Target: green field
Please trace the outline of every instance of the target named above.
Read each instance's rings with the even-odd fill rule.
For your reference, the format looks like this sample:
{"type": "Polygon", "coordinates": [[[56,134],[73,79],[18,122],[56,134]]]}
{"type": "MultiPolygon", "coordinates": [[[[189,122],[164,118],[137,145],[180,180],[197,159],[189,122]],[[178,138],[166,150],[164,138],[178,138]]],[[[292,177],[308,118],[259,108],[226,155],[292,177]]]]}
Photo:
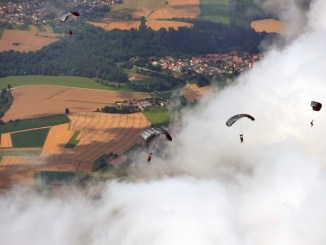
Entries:
{"type": "Polygon", "coordinates": [[[8,83],[13,87],[21,86],[25,85],[40,84],[57,85],[64,86],[81,88],[96,89],[114,91],[119,91],[130,92],[135,91],[125,87],[124,87],[122,83],[121,87],[111,87],[100,84],[89,78],[82,77],[76,76],[51,76],[31,75],[26,76],[11,76],[0,78],[0,89],[7,88],[8,83]]]}
{"type": "Polygon", "coordinates": [[[35,150],[31,150],[27,151],[28,150],[22,150],[18,151],[16,150],[12,150],[0,151],[0,157],[5,156],[39,156],[41,152],[41,149],[37,149],[37,147],[35,150]]]}
{"type": "Polygon", "coordinates": [[[135,81],[136,84],[141,85],[151,85],[156,84],[167,83],[166,81],[160,78],[152,77],[148,78],[147,78],[140,80],[135,81]]]}
{"type": "Polygon", "coordinates": [[[63,114],[59,114],[61,115],[56,115],[37,118],[32,119],[20,120],[22,121],[8,123],[4,125],[0,125],[0,132],[3,133],[14,132],[18,131],[31,129],[43,127],[47,127],[56,125],[70,122],[69,118],[65,115],[63,114]]]}
{"type": "Polygon", "coordinates": [[[71,172],[66,172],[48,171],[41,171],[37,172],[34,172],[34,178],[36,182],[39,186],[43,186],[43,184],[49,185],[54,184],[65,184],[72,183],[75,179],[76,174],[71,172]]]}
{"type": "Polygon", "coordinates": [[[138,1],[132,0],[123,0],[123,3],[121,4],[113,4],[112,6],[112,10],[113,12],[117,10],[126,9],[135,10],[139,7],[142,7],[151,10],[151,11],[156,10],[162,8],[166,6],[166,0],[136,0],[138,1]]]}
{"type": "Polygon", "coordinates": [[[200,8],[201,12],[199,17],[198,18],[202,20],[208,21],[225,24],[229,24],[228,7],[228,0],[200,0],[200,8]]]}
{"type": "Polygon", "coordinates": [[[144,114],[149,121],[150,121],[152,125],[156,126],[160,126],[168,124],[170,120],[170,113],[167,107],[163,108],[160,108],[152,109],[149,111],[145,111],[144,114]]]}
{"type": "Polygon", "coordinates": [[[74,148],[79,142],[79,140],[75,139],[79,136],[80,132],[81,131],[75,131],[74,133],[68,142],[64,147],[67,148],[74,148]]]}
{"type": "Polygon", "coordinates": [[[39,147],[43,147],[44,144],[50,128],[41,128],[43,129],[38,129],[26,131],[21,132],[13,133],[11,135],[12,144],[14,148],[18,148],[39,147]]]}

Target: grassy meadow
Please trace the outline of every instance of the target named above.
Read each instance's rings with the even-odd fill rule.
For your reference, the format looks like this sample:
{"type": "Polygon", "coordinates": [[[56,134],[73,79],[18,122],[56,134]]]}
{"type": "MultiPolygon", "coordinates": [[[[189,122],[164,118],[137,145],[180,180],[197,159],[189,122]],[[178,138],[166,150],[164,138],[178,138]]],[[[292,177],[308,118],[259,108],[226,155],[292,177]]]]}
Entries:
{"type": "Polygon", "coordinates": [[[31,129],[43,127],[47,127],[61,124],[70,122],[69,118],[65,115],[63,114],[59,114],[61,115],[57,115],[42,117],[30,119],[22,120],[21,121],[8,123],[4,125],[0,125],[0,132],[3,133],[14,132],[18,131],[31,129]]]}
{"type": "Polygon", "coordinates": [[[198,16],[199,19],[214,22],[216,23],[229,24],[228,7],[228,0],[200,0],[200,8],[201,12],[199,18],[198,16]]]}
{"type": "Polygon", "coordinates": [[[152,125],[156,126],[160,126],[168,124],[170,121],[170,113],[168,109],[169,108],[163,107],[165,108],[158,108],[152,109],[148,111],[144,111],[144,114],[149,121],[150,121],[152,125]]]}
{"type": "Polygon", "coordinates": [[[44,144],[50,128],[41,128],[43,129],[39,129],[24,131],[22,132],[12,133],[11,136],[12,143],[14,148],[20,148],[39,147],[43,147],[44,144]]]}

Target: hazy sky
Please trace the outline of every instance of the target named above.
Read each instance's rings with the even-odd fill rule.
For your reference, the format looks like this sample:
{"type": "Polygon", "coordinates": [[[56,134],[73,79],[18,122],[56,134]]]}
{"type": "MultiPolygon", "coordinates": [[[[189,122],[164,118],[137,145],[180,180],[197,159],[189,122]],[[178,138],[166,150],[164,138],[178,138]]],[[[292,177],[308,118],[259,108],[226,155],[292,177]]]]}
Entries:
{"type": "MultiPolygon", "coordinates": [[[[287,45],[281,48],[271,48],[259,63],[255,63],[254,68],[242,75],[235,84],[202,100],[197,107],[184,112],[181,129],[173,132],[174,140],[167,149],[167,157],[163,159],[154,156],[151,166],[145,164],[146,153],[141,153],[132,169],[133,180],[122,182],[113,181],[97,186],[91,186],[82,191],[67,189],[65,193],[55,197],[41,196],[27,189],[16,189],[0,197],[0,235],[2,244],[65,244],[164,245],[169,244],[276,245],[326,245],[326,175],[325,171],[326,157],[326,118],[325,107],[319,112],[313,112],[310,106],[311,99],[325,103],[326,95],[326,54],[325,50],[326,36],[326,0],[317,0],[312,5],[309,14],[295,17],[293,21],[299,18],[303,23],[300,35],[292,33],[287,45]],[[245,119],[229,128],[224,123],[231,115],[247,112],[256,118],[255,122],[245,119]],[[239,142],[239,133],[244,133],[244,145],[239,142]],[[310,127],[313,118],[315,125],[310,127]]],[[[298,26],[296,21],[288,26],[298,26]]]]}

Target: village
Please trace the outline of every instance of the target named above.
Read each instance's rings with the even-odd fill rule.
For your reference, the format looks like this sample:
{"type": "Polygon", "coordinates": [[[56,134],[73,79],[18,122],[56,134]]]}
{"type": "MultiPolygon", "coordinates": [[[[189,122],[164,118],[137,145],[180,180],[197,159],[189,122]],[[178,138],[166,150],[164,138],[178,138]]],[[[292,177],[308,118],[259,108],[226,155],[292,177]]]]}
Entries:
{"type": "Polygon", "coordinates": [[[102,0],[104,1],[96,0],[92,1],[90,0],[68,1],[61,0],[56,2],[56,4],[49,4],[49,1],[29,0],[15,2],[17,1],[0,1],[0,24],[7,24],[21,26],[33,24],[35,25],[40,24],[46,24],[49,19],[54,19],[64,13],[73,9],[77,11],[83,11],[83,13],[91,13],[102,8],[106,8],[111,4],[120,2],[120,0],[102,0]],[[58,6],[63,6],[59,9],[58,6]]]}
{"type": "Polygon", "coordinates": [[[226,54],[208,54],[203,56],[193,57],[189,59],[185,58],[177,58],[168,56],[163,58],[152,58],[150,63],[154,66],[158,66],[164,69],[170,70],[174,72],[185,73],[193,75],[196,74],[201,74],[207,76],[211,76],[232,74],[236,74],[241,72],[247,69],[252,68],[253,64],[259,59],[259,54],[250,54],[249,52],[245,52],[241,53],[237,51],[233,51],[226,54]]]}

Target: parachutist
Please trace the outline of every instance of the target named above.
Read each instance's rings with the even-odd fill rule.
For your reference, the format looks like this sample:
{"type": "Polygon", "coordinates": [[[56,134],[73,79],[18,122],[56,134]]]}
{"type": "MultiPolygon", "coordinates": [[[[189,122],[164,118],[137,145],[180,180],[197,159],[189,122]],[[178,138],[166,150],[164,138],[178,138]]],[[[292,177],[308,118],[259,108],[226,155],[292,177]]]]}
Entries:
{"type": "Polygon", "coordinates": [[[243,134],[240,134],[240,142],[243,143],[243,134]]]}
{"type": "Polygon", "coordinates": [[[150,163],[151,162],[152,154],[153,153],[150,153],[147,158],[146,163],[150,163]]]}
{"type": "Polygon", "coordinates": [[[313,120],[310,122],[312,128],[313,125],[313,120]]]}

